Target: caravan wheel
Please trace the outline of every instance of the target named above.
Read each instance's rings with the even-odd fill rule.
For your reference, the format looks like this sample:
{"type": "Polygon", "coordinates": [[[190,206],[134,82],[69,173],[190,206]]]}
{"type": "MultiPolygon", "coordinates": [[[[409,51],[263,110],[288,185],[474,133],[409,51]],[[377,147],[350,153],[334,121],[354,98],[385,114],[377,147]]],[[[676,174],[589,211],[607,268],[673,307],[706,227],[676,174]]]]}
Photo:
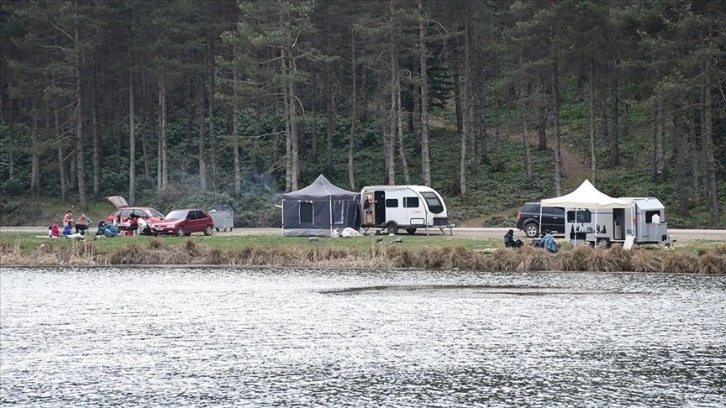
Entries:
{"type": "Polygon", "coordinates": [[[388,234],[393,234],[393,235],[397,234],[398,230],[398,229],[397,225],[391,223],[387,225],[387,230],[388,234]]]}
{"type": "Polygon", "coordinates": [[[411,235],[415,234],[415,233],[417,229],[415,228],[410,228],[406,229],[406,230],[409,235],[411,235]]]}
{"type": "Polygon", "coordinates": [[[608,248],[610,244],[609,240],[605,238],[600,238],[602,239],[598,239],[596,243],[596,247],[601,248],[608,248]]]}

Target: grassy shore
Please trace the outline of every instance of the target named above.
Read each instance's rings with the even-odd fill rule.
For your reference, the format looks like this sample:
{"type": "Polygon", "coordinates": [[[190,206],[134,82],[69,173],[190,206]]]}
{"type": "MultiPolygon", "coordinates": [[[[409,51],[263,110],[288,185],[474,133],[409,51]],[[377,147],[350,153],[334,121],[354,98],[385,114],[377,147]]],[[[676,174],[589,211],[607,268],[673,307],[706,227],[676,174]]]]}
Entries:
{"type": "Polygon", "coordinates": [[[710,241],[691,241],[687,244],[673,249],[642,247],[627,252],[618,246],[608,249],[564,245],[559,253],[553,254],[539,248],[505,249],[499,240],[460,237],[443,240],[424,236],[368,236],[353,238],[318,238],[314,240],[300,237],[260,236],[123,237],[94,239],[91,235],[86,240],[41,238],[31,233],[2,233],[0,237],[0,265],[52,266],[57,265],[199,265],[299,267],[458,269],[486,271],[616,271],[720,274],[726,272],[726,243],[710,241]]]}

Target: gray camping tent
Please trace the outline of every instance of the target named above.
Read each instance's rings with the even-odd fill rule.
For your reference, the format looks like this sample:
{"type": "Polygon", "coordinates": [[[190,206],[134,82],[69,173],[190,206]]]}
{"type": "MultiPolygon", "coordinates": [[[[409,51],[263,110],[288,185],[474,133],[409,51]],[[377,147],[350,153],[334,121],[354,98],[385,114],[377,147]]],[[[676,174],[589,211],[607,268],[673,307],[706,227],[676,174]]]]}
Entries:
{"type": "Polygon", "coordinates": [[[282,213],[283,236],[331,236],[334,228],[340,232],[348,226],[357,230],[360,226],[359,207],[359,193],[345,190],[335,186],[321,174],[311,185],[300,190],[283,194],[282,213]]]}

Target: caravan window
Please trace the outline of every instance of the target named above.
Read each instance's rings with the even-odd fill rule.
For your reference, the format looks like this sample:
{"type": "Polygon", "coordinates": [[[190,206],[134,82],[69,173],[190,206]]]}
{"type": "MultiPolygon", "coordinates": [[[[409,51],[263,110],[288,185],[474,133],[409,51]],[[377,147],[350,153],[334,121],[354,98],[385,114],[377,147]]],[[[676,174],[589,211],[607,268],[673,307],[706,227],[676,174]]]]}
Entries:
{"type": "Polygon", "coordinates": [[[575,211],[573,210],[567,211],[567,222],[574,223],[590,223],[592,219],[592,214],[589,210],[583,209],[585,210],[581,210],[575,211]],[[577,220],[574,219],[576,214],[577,220]]]}
{"type": "Polygon", "coordinates": [[[432,192],[422,192],[421,194],[425,199],[430,211],[433,213],[438,214],[444,211],[444,207],[442,202],[436,194],[432,192]]]}
{"type": "Polygon", "coordinates": [[[645,213],[645,217],[646,223],[652,223],[652,219],[654,215],[658,214],[659,218],[660,216],[660,211],[658,210],[653,210],[651,211],[646,211],[645,213]]]}
{"type": "Polygon", "coordinates": [[[387,208],[397,208],[398,206],[398,199],[386,199],[385,203],[387,208]]]}
{"type": "Polygon", "coordinates": [[[419,198],[417,197],[405,197],[403,203],[404,208],[418,208],[419,206],[419,198]]]}
{"type": "Polygon", "coordinates": [[[301,224],[313,224],[313,202],[300,202],[299,209],[299,219],[301,224]]]}

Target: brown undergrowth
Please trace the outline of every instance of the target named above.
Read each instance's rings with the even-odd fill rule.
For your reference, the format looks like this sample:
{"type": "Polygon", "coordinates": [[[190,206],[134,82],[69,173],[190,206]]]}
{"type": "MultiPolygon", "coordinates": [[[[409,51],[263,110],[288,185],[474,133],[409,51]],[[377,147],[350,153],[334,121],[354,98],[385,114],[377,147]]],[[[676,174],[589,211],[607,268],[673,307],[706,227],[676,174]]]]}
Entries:
{"type": "Polygon", "coordinates": [[[658,250],[639,248],[626,252],[620,247],[606,249],[580,246],[553,254],[542,249],[528,246],[519,249],[501,248],[490,252],[472,251],[460,246],[451,247],[417,248],[374,243],[368,250],[312,245],[278,246],[247,246],[232,250],[201,246],[192,239],[178,245],[170,245],[158,238],[143,246],[136,243],[105,253],[100,253],[93,241],[80,241],[69,248],[43,244],[31,251],[23,251],[19,244],[0,246],[0,264],[41,266],[62,265],[204,265],[291,267],[387,268],[418,268],[422,269],[496,271],[551,271],[648,272],[718,274],[726,273],[726,245],[701,251],[697,254],[676,250],[658,250]]]}

